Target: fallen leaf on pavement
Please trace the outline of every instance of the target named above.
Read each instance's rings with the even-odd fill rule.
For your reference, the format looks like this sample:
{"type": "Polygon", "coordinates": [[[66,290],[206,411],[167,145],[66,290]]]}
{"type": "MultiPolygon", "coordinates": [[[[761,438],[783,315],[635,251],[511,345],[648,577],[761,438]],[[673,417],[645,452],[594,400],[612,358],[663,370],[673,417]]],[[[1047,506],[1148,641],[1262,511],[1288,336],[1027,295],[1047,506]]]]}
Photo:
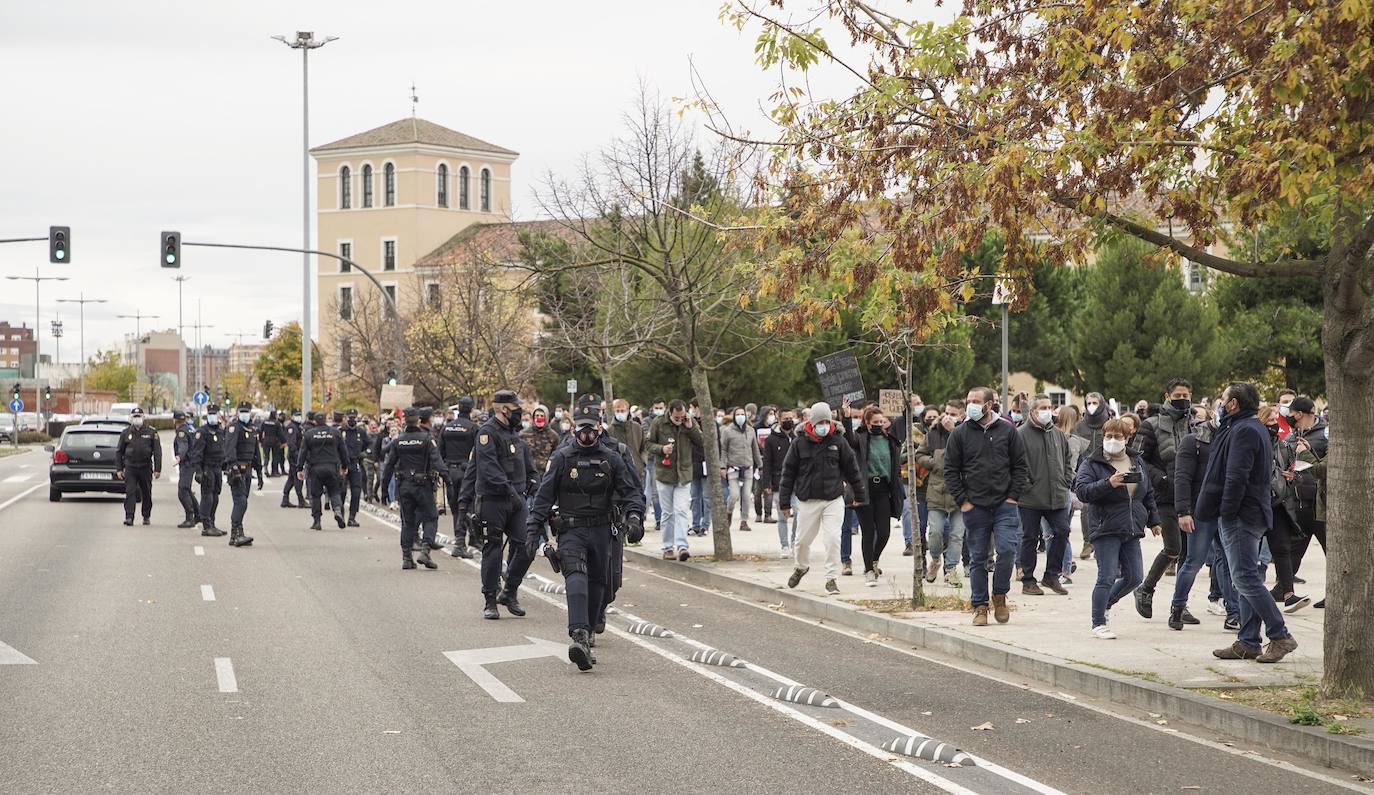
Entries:
{"type": "Polygon", "coordinates": [[[924,711],[920,713],[924,716],[928,716],[933,715],[933,711],[924,711]]]}
{"type": "Polygon", "coordinates": [[[1020,724],[1026,724],[1031,722],[1031,720],[1023,718],[1016,718],[1015,723],[1020,724]]]}
{"type": "Polygon", "coordinates": [[[972,730],[981,731],[989,731],[994,730],[995,727],[989,722],[984,723],[977,726],[970,727],[972,730]]]}
{"type": "Polygon", "coordinates": [[[829,722],[832,726],[841,727],[848,726],[852,725],[852,721],[841,719],[835,719],[829,722]]]}
{"type": "Polygon", "coordinates": [[[1339,715],[1334,715],[1333,713],[1332,718],[1338,721],[1345,721],[1350,719],[1347,716],[1339,715]]]}
{"type": "Polygon", "coordinates": [[[388,734],[401,734],[401,730],[383,730],[383,732],[381,733],[388,734]]]}
{"type": "Polygon", "coordinates": [[[703,628],[703,624],[693,624],[692,627],[695,628],[703,628]]]}
{"type": "Polygon", "coordinates": [[[1149,717],[1155,719],[1161,718],[1162,714],[1159,713],[1149,712],[1149,717]]]}
{"type": "Polygon", "coordinates": [[[944,763],[947,768],[960,768],[963,766],[957,762],[944,763]]]}
{"type": "Polygon", "coordinates": [[[1161,719],[1154,722],[1159,725],[1168,725],[1168,721],[1165,719],[1161,719]]]}

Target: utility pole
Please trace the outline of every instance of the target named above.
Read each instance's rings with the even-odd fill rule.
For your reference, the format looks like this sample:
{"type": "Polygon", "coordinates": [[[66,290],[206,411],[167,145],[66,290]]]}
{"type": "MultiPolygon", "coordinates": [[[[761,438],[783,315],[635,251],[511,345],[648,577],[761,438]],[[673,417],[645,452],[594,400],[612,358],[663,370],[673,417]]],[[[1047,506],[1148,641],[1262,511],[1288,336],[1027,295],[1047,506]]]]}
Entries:
{"type": "MultiPolygon", "coordinates": [[[[136,373],[135,383],[138,394],[142,393],[143,376],[145,371],[143,358],[141,334],[141,319],[157,319],[160,315],[143,314],[140,310],[132,314],[120,314],[115,317],[123,319],[135,319],[136,323],[135,345],[136,373]]],[[[141,403],[134,394],[130,398],[141,403]]]]}
{"type": "Polygon", "coordinates": [[[178,275],[172,278],[178,283],[178,336],[181,347],[179,354],[179,367],[178,378],[179,386],[178,403],[185,405],[187,394],[186,386],[187,362],[184,354],[186,347],[184,337],[183,312],[183,285],[190,277],[178,275]]]}
{"type": "MultiPolygon", "coordinates": [[[[337,39],[333,35],[317,41],[311,31],[298,31],[294,40],[288,40],[284,35],[271,37],[290,47],[301,51],[303,59],[302,183],[303,189],[303,236],[302,249],[310,250],[310,186],[308,62],[309,52],[337,39]]],[[[312,387],[312,301],[311,259],[309,254],[303,254],[302,283],[303,289],[302,327],[302,412],[311,409],[312,387]]]]}
{"type": "Polygon", "coordinates": [[[107,299],[84,299],[84,290],[78,299],[58,299],[57,303],[77,303],[80,307],[80,321],[79,325],[81,362],[80,367],[80,407],[78,413],[84,416],[88,409],[86,402],[86,381],[85,377],[87,362],[84,351],[84,306],[88,303],[106,303],[107,299]]]}
{"type": "Polygon", "coordinates": [[[55,342],[55,346],[54,361],[61,373],[60,343],[60,340],[63,335],[64,324],[59,317],[50,322],[50,332],[55,342]]]}
{"type": "Polygon", "coordinates": [[[48,277],[40,276],[37,267],[34,276],[6,276],[10,280],[32,280],[35,284],[35,325],[34,329],[35,347],[34,370],[36,419],[44,423],[42,428],[47,429],[47,424],[44,420],[42,400],[42,390],[38,384],[41,355],[41,316],[40,295],[41,283],[45,281],[66,281],[69,277],[48,277]]]}

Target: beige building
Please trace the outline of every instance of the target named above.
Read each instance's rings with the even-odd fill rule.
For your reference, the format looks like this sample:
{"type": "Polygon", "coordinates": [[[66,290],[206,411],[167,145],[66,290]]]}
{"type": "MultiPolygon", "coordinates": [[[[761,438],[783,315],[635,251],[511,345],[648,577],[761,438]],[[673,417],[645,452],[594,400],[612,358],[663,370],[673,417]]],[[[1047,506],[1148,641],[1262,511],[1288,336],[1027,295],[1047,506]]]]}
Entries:
{"type": "MultiPolygon", "coordinates": [[[[425,282],[425,267],[415,264],[470,225],[508,222],[511,208],[511,172],[518,153],[422,119],[411,117],[311,149],[318,166],[318,246],[352,260],[372,274],[395,299],[404,315],[438,285],[425,282]]],[[[319,257],[317,284],[319,304],[319,346],[326,359],[326,382],[333,384],[351,367],[352,342],[340,332],[342,323],[367,294],[376,299],[373,283],[337,260],[319,257]]]]}
{"type": "Polygon", "coordinates": [[[265,344],[255,344],[235,343],[228,348],[227,372],[249,375],[253,373],[255,364],[265,348],[265,344]]]}

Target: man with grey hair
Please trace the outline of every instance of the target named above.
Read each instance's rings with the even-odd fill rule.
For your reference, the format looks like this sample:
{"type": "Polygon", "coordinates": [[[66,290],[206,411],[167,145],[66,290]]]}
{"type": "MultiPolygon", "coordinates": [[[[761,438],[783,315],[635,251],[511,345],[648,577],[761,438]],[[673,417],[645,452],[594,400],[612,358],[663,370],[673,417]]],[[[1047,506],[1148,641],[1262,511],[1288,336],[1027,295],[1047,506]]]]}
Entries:
{"type": "Polygon", "coordinates": [[[1069,494],[1075,473],[1071,465],[1072,456],[1067,436],[1055,425],[1050,396],[1037,393],[1026,407],[1026,421],[1018,430],[1025,453],[1029,474],[1029,487],[1022,495],[1018,508],[1022,530],[1019,562],[1023,594],[1043,595],[1042,587],[1060,595],[1068,593],[1060,581],[1070,529],[1070,505],[1069,494]],[[1048,524],[1051,531],[1043,580],[1037,585],[1035,574],[1042,520],[1048,524]]]}
{"type": "Polygon", "coordinates": [[[807,422],[803,423],[784,459],[779,486],[779,505],[783,518],[790,518],[793,496],[797,501],[796,539],[794,546],[795,568],[787,584],[794,589],[809,569],[810,546],[819,533],[825,552],[825,587],[827,594],[839,594],[836,581],[840,568],[840,536],[847,500],[850,505],[866,501],[866,484],[860,472],[853,450],[840,434],[836,433],[830,405],[820,401],[809,409],[807,422]],[[852,493],[845,494],[847,484],[852,493]]]}

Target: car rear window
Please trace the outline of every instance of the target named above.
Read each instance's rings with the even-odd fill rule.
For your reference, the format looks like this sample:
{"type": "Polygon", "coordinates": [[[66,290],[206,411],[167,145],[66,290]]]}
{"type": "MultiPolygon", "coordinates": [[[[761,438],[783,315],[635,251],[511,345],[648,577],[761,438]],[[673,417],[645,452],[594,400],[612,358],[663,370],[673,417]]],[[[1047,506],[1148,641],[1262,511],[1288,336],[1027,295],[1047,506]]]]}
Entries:
{"type": "Polygon", "coordinates": [[[77,433],[67,433],[62,442],[63,449],[113,449],[118,446],[119,434],[112,432],[81,432],[77,433]]]}

